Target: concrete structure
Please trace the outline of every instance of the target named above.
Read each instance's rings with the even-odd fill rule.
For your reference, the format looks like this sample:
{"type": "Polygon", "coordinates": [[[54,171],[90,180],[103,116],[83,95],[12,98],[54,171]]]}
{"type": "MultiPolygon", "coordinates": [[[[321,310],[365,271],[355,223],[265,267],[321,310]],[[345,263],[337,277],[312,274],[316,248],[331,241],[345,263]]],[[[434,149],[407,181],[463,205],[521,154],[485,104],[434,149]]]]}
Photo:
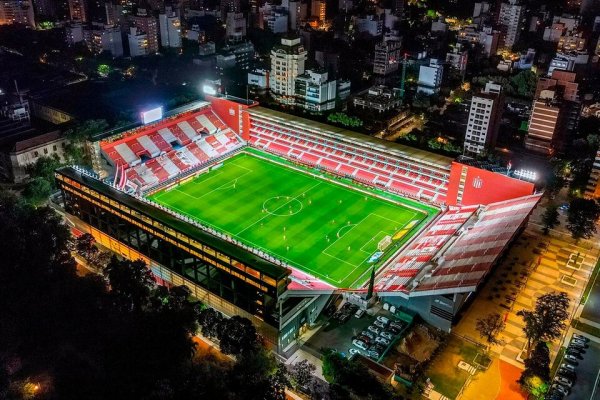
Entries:
{"type": "Polygon", "coordinates": [[[82,42],[84,40],[83,25],[78,22],[74,22],[65,26],[65,40],[67,44],[72,45],[82,42]]]}
{"type": "Polygon", "coordinates": [[[491,8],[491,4],[488,2],[477,2],[474,4],[474,8],[472,16],[474,18],[478,17],[489,12],[491,8]]]}
{"type": "Polygon", "coordinates": [[[241,39],[246,37],[247,21],[243,13],[227,13],[226,24],[226,37],[229,39],[235,38],[237,40],[241,39]]]}
{"type": "Polygon", "coordinates": [[[482,45],[483,52],[486,57],[489,57],[496,54],[500,40],[500,31],[495,30],[490,26],[485,26],[481,30],[475,25],[468,25],[459,30],[458,35],[458,41],[463,43],[478,44],[482,45]]]}
{"type": "Polygon", "coordinates": [[[353,106],[364,110],[368,110],[379,113],[383,113],[398,108],[401,104],[402,100],[400,97],[400,89],[395,88],[391,89],[382,85],[374,86],[354,96],[352,100],[353,106]]]}
{"type": "Polygon", "coordinates": [[[464,144],[464,153],[468,155],[479,155],[484,154],[494,149],[500,125],[504,103],[501,86],[492,82],[488,82],[482,91],[472,97],[464,144]]]}
{"type": "Polygon", "coordinates": [[[180,48],[182,45],[182,40],[181,23],[180,18],[175,11],[168,7],[167,7],[164,13],[159,14],[159,22],[160,32],[161,46],[167,48],[180,48]]]}
{"type": "Polygon", "coordinates": [[[593,164],[592,169],[586,188],[585,196],[588,198],[596,199],[600,198],[600,150],[597,151],[595,159],[593,164]]]}
{"type": "Polygon", "coordinates": [[[379,75],[386,75],[391,74],[397,71],[399,67],[401,55],[401,42],[397,41],[385,41],[378,43],[375,47],[373,69],[373,73],[379,75]]]}
{"type": "Polygon", "coordinates": [[[228,42],[221,50],[221,54],[226,55],[224,54],[234,55],[234,64],[239,68],[247,71],[250,67],[255,54],[255,49],[253,44],[249,41],[242,41],[240,42],[228,42]]]}
{"type": "Polygon", "coordinates": [[[267,4],[269,6],[263,9],[263,21],[264,27],[269,29],[274,33],[286,33],[288,30],[288,10],[282,7],[276,6],[271,6],[267,4]]]}
{"type": "Polygon", "coordinates": [[[132,26],[128,35],[128,40],[130,55],[132,57],[145,56],[149,54],[148,43],[148,39],[147,35],[137,28],[132,26]]]}
{"type": "Polygon", "coordinates": [[[34,8],[31,0],[2,0],[0,3],[0,25],[5,25],[18,24],[35,27],[35,23],[34,8]]]}
{"type": "Polygon", "coordinates": [[[301,43],[299,38],[282,38],[280,44],[275,46],[271,51],[271,64],[270,83],[271,93],[275,95],[281,102],[292,104],[294,103],[295,87],[295,79],[305,71],[305,63],[307,59],[307,52],[301,43]]]}
{"type": "Polygon", "coordinates": [[[504,46],[510,48],[518,41],[523,25],[523,15],[525,10],[523,6],[518,4],[518,0],[509,0],[509,2],[501,4],[498,18],[498,22],[502,27],[502,41],[504,46]]]}
{"type": "Polygon", "coordinates": [[[248,72],[247,84],[252,88],[256,90],[260,93],[264,93],[269,87],[269,71],[264,69],[256,69],[248,72]]]}
{"type": "Polygon", "coordinates": [[[452,51],[446,54],[446,62],[453,68],[459,71],[463,75],[466,70],[468,59],[468,52],[459,42],[452,49],[452,51]]]}
{"type": "Polygon", "coordinates": [[[325,21],[326,17],[326,2],[323,0],[311,0],[311,16],[315,18],[320,22],[321,22],[325,21]]]}
{"type": "Polygon", "coordinates": [[[71,21],[75,21],[86,22],[88,21],[87,14],[87,9],[85,0],[68,0],[69,9],[71,21]]]}
{"type": "Polygon", "coordinates": [[[356,17],[354,21],[355,25],[355,29],[359,32],[365,32],[373,36],[379,36],[382,34],[384,21],[380,17],[376,15],[368,15],[363,17],[356,17]]]}
{"type": "Polygon", "coordinates": [[[327,71],[306,70],[306,72],[298,76],[295,81],[295,87],[296,105],[310,111],[314,111],[319,112],[335,108],[335,104],[337,87],[337,81],[329,79],[327,71]]]}
{"type": "Polygon", "coordinates": [[[528,150],[538,153],[550,155],[563,149],[565,139],[577,126],[581,106],[579,102],[578,91],[578,85],[575,81],[575,73],[555,70],[550,78],[540,78],[537,85],[525,146],[528,150]]]}
{"type": "Polygon", "coordinates": [[[113,26],[106,26],[94,23],[90,26],[85,28],[83,31],[84,40],[88,48],[92,53],[97,55],[103,52],[108,52],[114,57],[119,57],[123,56],[123,48],[121,31],[119,27],[113,26]]]}
{"type": "Polygon", "coordinates": [[[131,16],[128,18],[132,27],[136,27],[138,30],[137,34],[145,34],[146,38],[145,51],[145,55],[158,53],[159,49],[158,32],[158,24],[156,18],[151,15],[149,15],[145,9],[140,8],[137,15],[131,16]]]}
{"type": "Polygon", "coordinates": [[[420,66],[419,70],[418,87],[417,91],[421,93],[429,94],[429,95],[438,93],[441,86],[443,75],[443,65],[436,59],[430,59],[429,65],[424,65],[420,66]]]}

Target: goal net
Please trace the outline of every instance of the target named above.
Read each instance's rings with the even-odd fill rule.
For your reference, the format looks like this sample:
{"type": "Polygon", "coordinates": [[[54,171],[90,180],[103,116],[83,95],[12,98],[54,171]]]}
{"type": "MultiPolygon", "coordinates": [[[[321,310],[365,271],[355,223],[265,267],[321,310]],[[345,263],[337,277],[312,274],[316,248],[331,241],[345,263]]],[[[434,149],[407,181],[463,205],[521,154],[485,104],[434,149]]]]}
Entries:
{"type": "Polygon", "coordinates": [[[388,235],[383,238],[383,239],[379,241],[378,246],[378,250],[383,251],[392,243],[392,237],[389,235],[388,235]]]}

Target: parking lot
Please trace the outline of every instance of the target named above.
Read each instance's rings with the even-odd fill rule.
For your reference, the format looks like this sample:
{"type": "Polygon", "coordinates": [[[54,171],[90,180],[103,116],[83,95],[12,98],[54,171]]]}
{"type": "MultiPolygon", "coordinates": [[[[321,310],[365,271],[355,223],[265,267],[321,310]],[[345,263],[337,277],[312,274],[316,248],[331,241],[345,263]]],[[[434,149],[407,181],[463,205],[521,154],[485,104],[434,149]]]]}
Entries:
{"type": "MultiPolygon", "coordinates": [[[[365,356],[369,355],[368,351],[362,350],[353,344],[353,340],[361,335],[362,332],[369,332],[373,338],[368,338],[367,348],[373,347],[377,339],[381,334],[370,332],[369,327],[374,326],[378,316],[383,316],[391,320],[398,320],[392,316],[392,314],[382,309],[374,315],[364,314],[359,318],[355,317],[355,310],[343,323],[340,319],[338,314],[332,317],[318,333],[314,335],[305,343],[305,347],[311,348],[312,350],[319,351],[324,348],[332,348],[348,356],[350,355],[350,349],[354,349],[365,356]]],[[[378,327],[379,331],[388,331],[390,328],[382,329],[378,327]]],[[[398,336],[392,336],[392,343],[398,336]]],[[[383,343],[381,347],[388,348],[383,343]]],[[[383,355],[382,351],[379,355],[383,355]]]]}
{"type": "MultiPolygon", "coordinates": [[[[567,363],[573,365],[576,378],[566,377],[574,383],[568,394],[564,397],[555,395],[556,397],[548,396],[548,399],[557,400],[562,398],[566,399],[587,400],[592,400],[592,396],[600,368],[598,361],[600,358],[600,344],[589,340],[585,353],[578,356],[574,362],[569,362],[564,359],[561,365],[567,363]]],[[[597,392],[594,398],[600,398],[597,392]]]]}

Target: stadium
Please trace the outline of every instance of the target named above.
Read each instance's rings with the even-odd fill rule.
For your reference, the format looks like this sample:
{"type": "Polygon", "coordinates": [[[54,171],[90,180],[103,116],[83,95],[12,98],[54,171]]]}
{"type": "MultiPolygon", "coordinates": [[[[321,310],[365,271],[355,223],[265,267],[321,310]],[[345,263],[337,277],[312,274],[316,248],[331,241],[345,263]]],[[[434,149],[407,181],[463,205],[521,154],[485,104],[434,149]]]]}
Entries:
{"type": "Polygon", "coordinates": [[[541,195],[535,194],[533,183],[517,179],[513,171],[468,159],[453,159],[271,110],[254,103],[229,97],[210,97],[208,101],[194,103],[121,132],[106,132],[88,144],[94,171],[73,167],[60,168],[55,175],[62,194],[65,216],[75,234],[91,233],[101,245],[125,257],[145,260],[158,280],[169,285],[186,285],[195,297],[228,315],[238,314],[251,318],[274,349],[282,353],[292,348],[307,326],[311,326],[326,306],[339,294],[366,308],[368,292],[399,309],[417,313],[426,321],[448,332],[461,309],[524,226],[541,195]]]}

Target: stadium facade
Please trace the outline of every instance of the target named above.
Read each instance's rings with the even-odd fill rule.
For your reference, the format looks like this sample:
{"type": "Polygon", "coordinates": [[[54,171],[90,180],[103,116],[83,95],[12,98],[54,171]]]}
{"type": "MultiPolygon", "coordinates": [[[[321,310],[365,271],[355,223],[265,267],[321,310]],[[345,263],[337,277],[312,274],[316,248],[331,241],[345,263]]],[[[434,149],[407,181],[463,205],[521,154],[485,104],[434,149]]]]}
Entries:
{"type": "Polygon", "coordinates": [[[312,325],[333,296],[339,293],[355,299],[368,292],[369,280],[359,287],[336,287],[301,267],[291,265],[267,250],[255,247],[176,210],[148,200],[148,194],[173,188],[212,170],[234,155],[249,150],[262,152],[308,170],[374,191],[411,199],[439,210],[408,239],[375,264],[374,290],[381,300],[418,314],[426,321],[448,332],[461,308],[479,286],[525,224],[540,197],[532,183],[511,177],[508,170],[463,159],[456,160],[270,110],[239,99],[212,97],[206,102],[199,102],[171,112],[160,120],[120,132],[106,132],[88,145],[93,163],[93,172],[71,167],[60,168],[55,175],[62,195],[66,219],[76,233],[89,232],[105,247],[126,258],[145,260],[160,283],[186,285],[197,298],[228,315],[238,314],[250,318],[273,348],[281,353],[292,348],[307,326],[312,325]]]}

